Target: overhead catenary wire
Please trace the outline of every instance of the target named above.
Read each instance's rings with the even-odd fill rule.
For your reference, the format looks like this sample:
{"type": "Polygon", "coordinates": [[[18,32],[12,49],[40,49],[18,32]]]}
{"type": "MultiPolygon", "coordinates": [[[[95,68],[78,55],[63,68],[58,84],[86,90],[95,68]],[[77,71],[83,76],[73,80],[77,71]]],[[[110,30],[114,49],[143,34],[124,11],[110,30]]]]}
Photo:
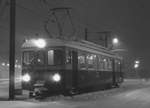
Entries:
{"type": "Polygon", "coordinates": [[[16,2],[16,7],[22,9],[23,9],[35,15],[39,18],[43,18],[43,14],[42,16],[41,13],[39,13],[31,9],[21,5],[17,3],[16,2]]]}
{"type": "MultiPolygon", "coordinates": [[[[67,14],[69,15],[69,18],[77,21],[77,23],[81,23],[79,24],[85,27],[94,29],[98,29],[98,27],[96,27],[96,26],[92,24],[87,24],[86,22],[86,24],[79,20],[76,16],[72,17],[71,14],[67,14]]],[[[33,10],[23,6],[17,3],[16,6],[19,8],[25,9],[27,11],[34,14],[35,15],[39,17],[41,17],[42,16],[41,13],[39,13],[33,10]]],[[[40,0],[42,4],[43,3],[46,5],[51,5],[46,1],[48,0],[40,0]]],[[[68,7],[71,9],[75,11],[77,11],[73,8],[68,7]]],[[[73,21],[71,20],[71,23],[74,27],[73,21]]],[[[69,11],[68,13],[70,13],[69,11]]],[[[64,7],[63,6],[63,8],[64,8],[64,7]]],[[[55,7],[55,9],[56,9],[56,8],[55,7]]],[[[58,7],[58,9],[59,9],[59,8],[58,7]]],[[[49,15],[49,12],[48,13],[49,15]]],[[[79,17],[79,14],[78,15],[79,17]]],[[[42,18],[43,18],[44,17],[42,17],[42,18]]],[[[75,30],[75,27],[74,28],[75,30]]]]}
{"type": "MultiPolygon", "coordinates": [[[[75,24],[74,24],[75,22],[77,26],[77,22],[79,25],[82,25],[82,27],[87,28],[93,28],[94,30],[99,28],[93,25],[94,24],[89,24],[88,22],[88,24],[83,22],[83,20],[80,20],[77,16],[73,16],[73,18],[71,14],[68,14],[68,18],[69,18],[73,29],[73,33],[71,34],[75,34],[76,30],[75,24]]],[[[39,18],[44,19],[44,17],[42,17],[47,15],[40,15],[42,14],[38,12],[29,8],[22,5],[18,3],[16,3],[16,7],[22,9],[26,10],[28,12],[33,14],[31,15],[34,15],[38,17],[39,18]]],[[[50,20],[51,22],[51,20],[47,18],[48,20],[47,22],[45,19],[44,24],[44,28],[47,28],[45,29],[50,36],[50,32],[48,33],[48,24],[50,20]]],[[[46,0],[38,0],[41,2],[39,3],[44,3],[46,6],[46,4],[48,1],[46,0]]],[[[72,9],[76,11],[73,7],[72,9]]],[[[67,11],[67,13],[71,13],[69,12],[67,11]]],[[[48,5],[49,5],[51,4],[47,4],[48,5]]]]}
{"type": "Polygon", "coordinates": [[[72,27],[72,31],[74,31],[69,35],[68,36],[72,35],[70,36],[73,36],[75,32],[75,28],[73,23],[69,10],[72,8],[68,7],[58,7],[60,8],[55,8],[49,9],[48,16],[46,17],[48,17],[45,22],[44,24],[45,28],[45,30],[49,35],[50,33],[50,31],[48,29],[48,24],[53,20],[49,20],[53,17],[55,21],[58,28],[59,34],[59,38],[65,38],[61,36],[65,35],[63,33],[64,28],[63,30],[64,26],[64,24],[67,18],[69,19],[69,23],[70,23],[72,27]],[[63,12],[63,17],[62,15],[61,18],[56,14],[60,12],[63,12]]]}

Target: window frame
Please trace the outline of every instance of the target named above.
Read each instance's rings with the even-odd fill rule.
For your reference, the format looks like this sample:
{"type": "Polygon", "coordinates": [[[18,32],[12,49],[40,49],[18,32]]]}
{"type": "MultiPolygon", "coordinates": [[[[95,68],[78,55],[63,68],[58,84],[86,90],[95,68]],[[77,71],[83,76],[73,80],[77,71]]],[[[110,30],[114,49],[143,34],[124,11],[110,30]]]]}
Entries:
{"type": "Polygon", "coordinates": [[[86,52],[84,51],[80,51],[79,49],[78,54],[78,59],[77,57],[78,61],[78,70],[87,70],[87,65],[86,56],[86,52]],[[79,60],[79,56],[85,56],[84,57],[84,63],[80,64],[79,60]],[[83,65],[82,67],[80,66],[83,65]],[[83,67],[84,65],[84,69],[83,67]],[[79,55],[79,54],[80,54],[81,55],[79,55]]]}
{"type": "Polygon", "coordinates": [[[46,59],[45,55],[45,51],[41,50],[25,50],[24,52],[23,50],[22,59],[22,64],[25,65],[32,65],[36,66],[37,64],[37,66],[42,65],[46,65],[46,61],[45,57],[46,59]],[[31,52],[33,53],[33,58],[34,59],[30,60],[32,58],[29,58],[30,62],[31,63],[26,64],[25,62],[24,64],[24,57],[25,53],[28,53],[31,52]],[[42,64],[38,63],[39,52],[43,54],[43,63],[42,64]],[[33,62],[32,64],[32,60],[34,60],[33,62]]]}
{"type": "Polygon", "coordinates": [[[94,71],[97,71],[97,59],[96,58],[97,58],[97,55],[92,53],[88,53],[86,55],[87,70],[94,70],[94,71]],[[92,59],[92,63],[90,64],[88,63],[89,60],[92,59]],[[90,58],[87,57],[90,55],[90,58]],[[88,66],[92,66],[92,68],[88,66]],[[91,58],[91,57],[93,57],[91,58]]]}
{"type": "MultiPolygon", "coordinates": [[[[60,48],[51,48],[47,49],[46,53],[47,59],[47,65],[50,66],[57,66],[65,64],[64,63],[64,49],[59,47],[60,48]],[[49,51],[51,50],[55,51],[53,50],[58,50],[62,51],[61,64],[55,64],[55,60],[54,60],[54,64],[50,65],[48,59],[49,55],[48,57],[48,51],[49,51]]],[[[55,57],[53,58],[55,59],[55,57]]],[[[55,55],[54,54],[54,56],[55,56],[55,55]]]]}

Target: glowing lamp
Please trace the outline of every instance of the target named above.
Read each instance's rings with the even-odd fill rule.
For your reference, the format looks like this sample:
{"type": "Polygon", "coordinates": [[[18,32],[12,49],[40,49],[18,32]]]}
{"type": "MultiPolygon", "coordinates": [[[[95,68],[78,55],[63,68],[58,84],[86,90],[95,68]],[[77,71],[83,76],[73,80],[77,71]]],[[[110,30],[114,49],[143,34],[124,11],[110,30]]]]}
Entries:
{"type": "Polygon", "coordinates": [[[53,81],[58,82],[62,79],[61,78],[60,74],[57,73],[53,75],[52,78],[53,81]]]}
{"type": "Polygon", "coordinates": [[[137,60],[136,59],[135,63],[138,64],[141,62],[137,60]]]}
{"type": "Polygon", "coordinates": [[[135,69],[139,67],[139,64],[134,64],[134,67],[135,69]]]}
{"type": "Polygon", "coordinates": [[[30,75],[28,74],[26,74],[22,76],[22,80],[25,82],[29,82],[31,79],[30,75]]]}
{"type": "Polygon", "coordinates": [[[34,44],[39,48],[44,48],[46,45],[46,41],[43,39],[36,39],[38,40],[33,40],[34,44]]]}
{"type": "Polygon", "coordinates": [[[113,44],[118,44],[119,41],[118,38],[114,38],[113,40],[113,44]]]}
{"type": "Polygon", "coordinates": [[[6,64],[4,62],[0,65],[5,66],[6,64]]]}

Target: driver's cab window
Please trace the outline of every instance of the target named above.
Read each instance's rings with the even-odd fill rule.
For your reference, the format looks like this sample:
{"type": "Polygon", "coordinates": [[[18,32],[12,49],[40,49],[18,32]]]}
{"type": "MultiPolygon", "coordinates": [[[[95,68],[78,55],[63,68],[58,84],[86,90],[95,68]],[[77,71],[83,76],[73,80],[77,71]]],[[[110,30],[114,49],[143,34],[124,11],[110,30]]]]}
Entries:
{"type": "Polygon", "coordinates": [[[45,64],[45,60],[44,56],[45,58],[44,53],[43,51],[26,51],[24,52],[23,53],[23,64],[26,65],[44,65],[45,64]]]}
{"type": "Polygon", "coordinates": [[[32,63],[34,59],[35,54],[34,53],[33,51],[26,51],[24,52],[23,53],[23,64],[28,65],[32,63]]]}

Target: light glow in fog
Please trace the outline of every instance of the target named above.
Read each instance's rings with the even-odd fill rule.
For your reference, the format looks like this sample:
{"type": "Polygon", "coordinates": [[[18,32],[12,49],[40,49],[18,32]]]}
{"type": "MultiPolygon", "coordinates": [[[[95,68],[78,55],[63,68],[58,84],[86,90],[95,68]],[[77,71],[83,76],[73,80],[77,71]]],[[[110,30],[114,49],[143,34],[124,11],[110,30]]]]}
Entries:
{"type": "Polygon", "coordinates": [[[26,74],[22,76],[22,80],[26,82],[29,82],[31,78],[29,74],[26,74]]]}
{"type": "Polygon", "coordinates": [[[52,78],[53,81],[58,82],[62,79],[61,78],[60,74],[57,73],[53,75],[52,78]]]}
{"type": "Polygon", "coordinates": [[[35,39],[37,40],[33,40],[34,44],[39,48],[45,48],[46,46],[46,41],[43,39],[35,39]]]}

